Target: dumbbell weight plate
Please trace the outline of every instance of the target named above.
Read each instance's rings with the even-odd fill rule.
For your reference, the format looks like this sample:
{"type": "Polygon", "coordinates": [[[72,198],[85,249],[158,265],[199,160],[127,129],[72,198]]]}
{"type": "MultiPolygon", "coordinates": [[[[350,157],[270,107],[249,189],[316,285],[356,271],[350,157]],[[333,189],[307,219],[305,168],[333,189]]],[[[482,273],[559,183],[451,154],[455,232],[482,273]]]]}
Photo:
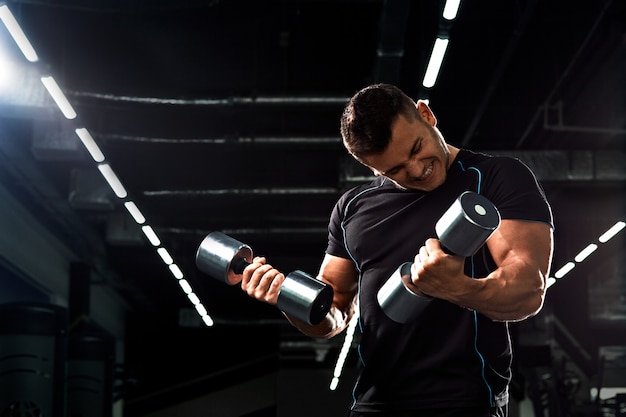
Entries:
{"type": "Polygon", "coordinates": [[[435,230],[438,238],[448,253],[469,257],[475,254],[500,224],[500,215],[494,204],[485,197],[474,192],[466,191],[460,195],[436,223],[435,230]]]}
{"type": "Polygon", "coordinates": [[[297,270],[287,275],[281,287],[277,302],[278,309],[284,312],[310,324],[318,324],[327,314],[331,306],[334,293],[332,287],[327,285],[305,273],[301,271],[297,270]]]}
{"type": "Polygon", "coordinates": [[[377,299],[380,306],[389,318],[399,323],[405,323],[419,315],[430,303],[433,298],[425,295],[419,295],[413,292],[406,287],[403,281],[403,277],[410,280],[411,272],[412,262],[405,262],[396,270],[379,291],[377,295],[377,299]]]}
{"type": "Polygon", "coordinates": [[[196,254],[196,265],[201,271],[210,276],[231,285],[236,285],[244,278],[241,274],[246,265],[252,261],[253,256],[252,249],[247,245],[242,243],[231,237],[220,232],[211,232],[204,238],[199,247],[196,254]]]}

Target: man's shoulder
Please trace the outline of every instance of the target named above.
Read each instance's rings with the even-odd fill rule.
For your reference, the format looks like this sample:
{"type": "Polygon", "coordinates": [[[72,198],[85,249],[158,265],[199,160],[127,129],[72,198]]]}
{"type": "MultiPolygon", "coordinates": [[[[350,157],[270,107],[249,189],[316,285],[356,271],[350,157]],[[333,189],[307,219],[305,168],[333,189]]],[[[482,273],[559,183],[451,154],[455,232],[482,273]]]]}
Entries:
{"type": "Polygon", "coordinates": [[[473,162],[496,162],[504,160],[516,160],[518,159],[509,155],[497,153],[494,151],[484,151],[472,150],[463,148],[459,150],[458,159],[462,161],[473,162]]]}
{"type": "Polygon", "coordinates": [[[487,151],[477,151],[465,149],[460,149],[457,159],[461,165],[468,167],[473,166],[477,167],[490,168],[513,167],[526,167],[526,165],[517,157],[503,153],[503,154],[487,151]]]}
{"type": "Polygon", "coordinates": [[[369,181],[368,181],[354,185],[344,190],[342,194],[342,198],[348,198],[370,190],[380,188],[386,186],[389,182],[383,177],[375,177],[369,181]]]}

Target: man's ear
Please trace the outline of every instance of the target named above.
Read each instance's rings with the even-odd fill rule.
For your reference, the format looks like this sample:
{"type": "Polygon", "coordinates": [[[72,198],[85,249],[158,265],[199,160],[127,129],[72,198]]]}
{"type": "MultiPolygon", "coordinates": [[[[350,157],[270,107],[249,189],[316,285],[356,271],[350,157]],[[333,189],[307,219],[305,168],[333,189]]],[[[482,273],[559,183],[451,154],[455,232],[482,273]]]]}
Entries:
{"type": "Polygon", "coordinates": [[[416,104],[417,109],[419,114],[423,121],[429,124],[434,127],[437,123],[437,120],[434,114],[426,102],[422,100],[418,100],[416,104]]]}

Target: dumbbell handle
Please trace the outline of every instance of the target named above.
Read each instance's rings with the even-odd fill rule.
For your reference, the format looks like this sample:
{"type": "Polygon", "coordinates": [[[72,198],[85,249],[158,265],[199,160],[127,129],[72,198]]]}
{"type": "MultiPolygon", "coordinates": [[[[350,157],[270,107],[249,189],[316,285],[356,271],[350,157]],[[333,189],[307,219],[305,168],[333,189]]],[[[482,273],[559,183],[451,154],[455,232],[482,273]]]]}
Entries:
{"type": "Polygon", "coordinates": [[[234,273],[238,275],[241,275],[246,267],[250,265],[250,262],[246,261],[246,259],[242,258],[237,258],[231,262],[231,268],[234,273]]]}

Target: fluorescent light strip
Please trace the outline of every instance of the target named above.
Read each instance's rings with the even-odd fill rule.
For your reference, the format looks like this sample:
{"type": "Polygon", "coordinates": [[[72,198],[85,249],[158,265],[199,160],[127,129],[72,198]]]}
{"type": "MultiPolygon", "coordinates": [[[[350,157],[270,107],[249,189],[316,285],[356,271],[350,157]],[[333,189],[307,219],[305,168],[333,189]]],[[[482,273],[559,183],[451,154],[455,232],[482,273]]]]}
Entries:
{"type": "Polygon", "coordinates": [[[160,241],[160,240],[150,225],[146,225],[141,227],[144,234],[152,245],[155,246],[159,246],[161,242],[160,241]]]}
{"type": "Polygon", "coordinates": [[[157,249],[157,252],[160,256],[164,262],[165,264],[170,265],[173,263],[173,260],[166,248],[161,247],[157,249]]]}
{"type": "Polygon", "coordinates": [[[189,293],[193,292],[193,291],[190,285],[187,280],[183,279],[180,279],[178,282],[182,289],[185,294],[189,294],[189,293]]]}
{"type": "Polygon", "coordinates": [[[614,225],[613,225],[610,229],[600,236],[598,240],[602,243],[606,243],[609,240],[626,227],[626,223],[623,221],[619,221],[614,225]]]}
{"type": "Polygon", "coordinates": [[[109,164],[105,163],[103,164],[99,164],[98,168],[118,198],[124,198],[128,195],[124,187],[116,175],[113,171],[109,164]]]}
{"type": "Polygon", "coordinates": [[[200,301],[196,294],[192,292],[192,293],[187,294],[187,295],[189,299],[192,303],[195,306],[200,303],[200,301]]]}
{"type": "Polygon", "coordinates": [[[204,316],[207,315],[207,311],[203,304],[199,302],[200,303],[195,304],[195,307],[197,311],[200,316],[204,316]]]}
{"type": "MultiPolygon", "coordinates": [[[[174,262],[166,248],[158,247],[157,252],[168,267],[173,276],[179,280],[179,284],[194,306],[206,326],[213,326],[214,322],[197,296],[193,291],[189,282],[184,279],[184,275],[180,269],[174,262]]],[[[17,22],[6,5],[1,5],[0,10],[0,18],[27,59],[32,62],[38,61],[37,55],[17,22]]],[[[75,119],[77,115],[73,108],[52,76],[41,77],[42,82],[63,114],[68,119],[75,119]]],[[[75,132],[95,162],[100,163],[105,161],[105,157],[90,133],[86,128],[76,128],[75,132]]],[[[108,163],[98,164],[98,168],[118,198],[127,198],[127,192],[117,176],[108,163]]],[[[128,200],[124,205],[135,221],[139,224],[145,223],[145,218],[134,202],[128,200]]],[[[146,225],[141,227],[144,234],[152,245],[157,247],[162,243],[150,225],[146,225]]]]}
{"type": "Polygon", "coordinates": [[[105,159],[104,154],[103,154],[93,138],[86,128],[77,128],[75,131],[77,135],[80,139],[85,147],[88,151],[95,162],[103,162],[105,159]]]}
{"type": "Polygon", "coordinates": [[[585,259],[599,247],[595,244],[593,243],[591,244],[590,244],[575,256],[574,260],[579,263],[583,261],[585,259]]]}
{"type": "Polygon", "coordinates": [[[0,18],[11,35],[17,45],[27,60],[31,62],[38,62],[38,57],[34,49],[11,12],[6,4],[5,5],[0,6],[0,18]]]}
{"type": "MultiPolygon", "coordinates": [[[[605,243],[626,227],[626,223],[620,220],[597,239],[601,243],[605,243]]],[[[570,261],[562,267],[554,274],[554,278],[549,277],[547,281],[547,289],[556,282],[556,279],[560,279],[572,270],[576,264],[570,261]]],[[[579,263],[585,260],[590,255],[598,249],[598,245],[594,243],[591,243],[577,254],[574,258],[575,263],[579,263]]]]}
{"type": "Polygon", "coordinates": [[[342,373],[345,361],[346,360],[353,341],[355,328],[358,322],[358,315],[355,315],[352,320],[349,324],[346,330],[346,333],[342,347],[338,356],[330,386],[329,388],[334,391],[338,386],[340,377],[342,373]]]}
{"type": "Polygon", "coordinates": [[[460,0],[447,0],[444,7],[443,13],[443,17],[447,20],[451,20],[455,19],[459,8],[460,2],[460,0]]]}
{"type": "Polygon", "coordinates": [[[555,278],[559,279],[566,275],[568,273],[575,267],[575,263],[573,262],[568,262],[555,273],[554,276],[555,278]]]}
{"type": "Polygon", "coordinates": [[[423,81],[423,86],[427,88],[433,87],[435,83],[442,64],[443,59],[450,39],[442,38],[437,37],[435,41],[432,52],[423,81]]]}
{"type": "Polygon", "coordinates": [[[63,114],[67,119],[74,119],[78,116],[60,88],[52,76],[46,76],[41,78],[42,82],[57,105],[63,114]]]}
{"type": "Polygon", "coordinates": [[[191,286],[188,281],[184,279],[180,279],[178,282],[182,289],[194,306],[197,312],[201,317],[206,326],[210,327],[214,325],[214,321],[209,315],[204,305],[200,301],[196,294],[194,294],[191,286]]]}
{"type": "Polygon", "coordinates": [[[133,218],[138,224],[142,224],[145,223],[145,218],[138,208],[137,207],[135,203],[131,201],[126,201],[124,205],[133,218]]]}
{"type": "Polygon", "coordinates": [[[169,265],[170,272],[171,272],[173,276],[177,279],[182,279],[184,276],[182,272],[179,267],[175,264],[174,263],[169,265]]]}

